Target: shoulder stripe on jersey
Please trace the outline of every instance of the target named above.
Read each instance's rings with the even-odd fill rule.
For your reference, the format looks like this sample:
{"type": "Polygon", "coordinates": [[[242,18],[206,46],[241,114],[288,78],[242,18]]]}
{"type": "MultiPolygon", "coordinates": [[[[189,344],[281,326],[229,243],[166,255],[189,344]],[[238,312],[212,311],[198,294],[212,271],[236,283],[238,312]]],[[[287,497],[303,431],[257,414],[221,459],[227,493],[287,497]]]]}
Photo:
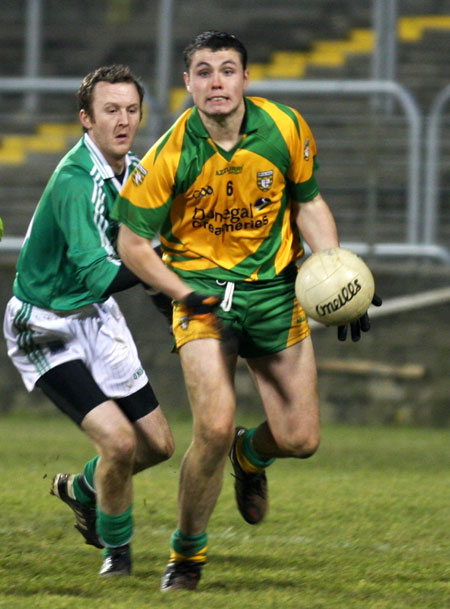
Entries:
{"type": "Polygon", "coordinates": [[[277,102],[272,102],[279,110],[289,116],[296,128],[298,135],[301,135],[301,131],[297,116],[293,110],[287,106],[284,105],[277,102]]]}
{"type": "Polygon", "coordinates": [[[105,194],[103,190],[104,181],[100,173],[99,173],[94,166],[90,174],[93,179],[93,187],[91,199],[94,209],[94,221],[97,228],[102,247],[104,248],[110,261],[120,266],[120,260],[118,260],[114,249],[107,235],[108,223],[105,214],[105,194]]]}
{"type": "MultiPolygon", "coordinates": [[[[155,149],[154,156],[154,162],[157,159],[161,151],[165,148],[168,143],[179,142],[180,133],[184,133],[186,127],[186,123],[192,111],[191,107],[180,116],[172,126],[155,144],[153,148],[155,149]]],[[[176,143],[174,149],[176,151],[176,143]]]]}
{"type": "Polygon", "coordinates": [[[298,135],[300,136],[301,132],[299,122],[294,110],[284,105],[264,98],[250,97],[248,100],[254,104],[266,113],[279,129],[282,134],[289,125],[294,125],[298,135]]]}

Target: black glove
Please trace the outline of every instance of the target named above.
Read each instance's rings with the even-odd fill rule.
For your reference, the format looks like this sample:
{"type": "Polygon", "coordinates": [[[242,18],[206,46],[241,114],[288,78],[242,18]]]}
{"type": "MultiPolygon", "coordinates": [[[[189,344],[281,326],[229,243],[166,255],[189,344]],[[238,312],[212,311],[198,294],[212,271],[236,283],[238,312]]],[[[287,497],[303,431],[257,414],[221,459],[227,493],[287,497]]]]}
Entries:
{"type": "MultiPolygon", "coordinates": [[[[367,311],[363,316],[351,322],[350,321],[351,335],[352,341],[356,342],[360,340],[361,335],[361,331],[366,332],[370,330],[370,323],[367,311]]],[[[348,328],[348,324],[338,326],[337,331],[339,341],[345,341],[347,337],[348,328]]],[[[378,307],[382,305],[382,299],[375,293],[372,300],[373,305],[378,307]]]]}
{"type": "Polygon", "coordinates": [[[194,291],[185,296],[181,301],[184,305],[190,309],[191,314],[195,316],[200,315],[205,315],[214,313],[215,308],[216,309],[220,302],[220,297],[202,294],[194,291]]]}

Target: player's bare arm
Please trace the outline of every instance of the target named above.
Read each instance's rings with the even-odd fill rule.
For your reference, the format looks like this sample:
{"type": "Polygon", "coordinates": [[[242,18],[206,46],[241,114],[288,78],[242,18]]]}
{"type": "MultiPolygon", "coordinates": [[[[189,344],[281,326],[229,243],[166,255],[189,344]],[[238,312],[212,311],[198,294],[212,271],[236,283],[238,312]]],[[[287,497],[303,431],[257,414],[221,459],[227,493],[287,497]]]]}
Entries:
{"type": "Polygon", "coordinates": [[[335,221],[330,209],[322,196],[319,194],[311,200],[307,202],[294,202],[295,218],[296,223],[303,237],[313,252],[323,249],[337,247],[339,246],[339,241],[337,229],[335,221]]]}
{"type": "Polygon", "coordinates": [[[187,296],[193,290],[174,273],[166,267],[154,250],[149,240],[135,233],[125,225],[121,225],[118,237],[118,249],[120,257],[128,268],[132,271],[145,283],[175,299],[181,300],[187,296]]]}

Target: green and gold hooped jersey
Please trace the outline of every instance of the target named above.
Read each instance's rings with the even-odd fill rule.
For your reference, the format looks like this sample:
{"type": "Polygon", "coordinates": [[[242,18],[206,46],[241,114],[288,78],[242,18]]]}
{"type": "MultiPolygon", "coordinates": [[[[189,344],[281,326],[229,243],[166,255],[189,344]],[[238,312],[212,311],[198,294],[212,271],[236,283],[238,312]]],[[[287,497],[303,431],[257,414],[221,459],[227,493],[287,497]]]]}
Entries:
{"type": "Polygon", "coordinates": [[[151,239],[159,232],[166,262],[173,270],[186,279],[194,275],[230,281],[266,280],[278,275],[302,254],[301,240],[292,216],[291,201],[306,202],[319,193],[314,174],[316,144],[308,125],[298,112],[291,108],[262,98],[248,97],[242,138],[231,151],[225,151],[215,144],[206,130],[195,107],[187,110],[148,152],[136,168],[116,201],[112,215],[139,235],[151,239]]]}

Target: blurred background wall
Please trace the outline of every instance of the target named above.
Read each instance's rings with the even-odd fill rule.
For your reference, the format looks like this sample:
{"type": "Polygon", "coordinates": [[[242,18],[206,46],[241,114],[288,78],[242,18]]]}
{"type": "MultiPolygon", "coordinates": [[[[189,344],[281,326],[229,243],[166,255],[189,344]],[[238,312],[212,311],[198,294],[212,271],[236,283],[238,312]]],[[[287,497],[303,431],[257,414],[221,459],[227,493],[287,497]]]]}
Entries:
{"type": "MultiPolygon", "coordinates": [[[[83,75],[101,65],[116,62],[129,64],[145,83],[147,94],[146,117],[133,150],[141,155],[189,102],[183,88],[181,51],[194,35],[206,29],[224,29],[237,35],[248,48],[253,92],[296,106],[310,124],[318,142],[319,184],[337,219],[342,243],[361,254],[373,269],[379,293],[388,304],[402,298],[397,307],[381,309],[373,320],[373,330],[357,344],[337,343],[335,329],[314,329],[324,419],[350,422],[443,425],[450,425],[449,373],[448,290],[450,271],[449,236],[450,146],[448,58],[450,54],[450,0],[375,0],[371,2],[348,0],[214,0],[99,0],[95,2],[56,0],[3,0],[0,21],[0,211],[5,225],[5,237],[0,246],[0,300],[2,312],[10,296],[17,250],[46,182],[59,159],[81,134],[77,121],[75,91],[83,75]]],[[[136,338],[144,362],[162,403],[170,408],[188,408],[177,356],[171,353],[171,340],[163,320],[137,287],[118,298],[136,338]]],[[[0,411],[26,404],[45,408],[38,393],[28,396],[3,347],[0,351],[0,411]]],[[[237,373],[240,408],[259,408],[259,402],[242,362],[237,373]]]]}

